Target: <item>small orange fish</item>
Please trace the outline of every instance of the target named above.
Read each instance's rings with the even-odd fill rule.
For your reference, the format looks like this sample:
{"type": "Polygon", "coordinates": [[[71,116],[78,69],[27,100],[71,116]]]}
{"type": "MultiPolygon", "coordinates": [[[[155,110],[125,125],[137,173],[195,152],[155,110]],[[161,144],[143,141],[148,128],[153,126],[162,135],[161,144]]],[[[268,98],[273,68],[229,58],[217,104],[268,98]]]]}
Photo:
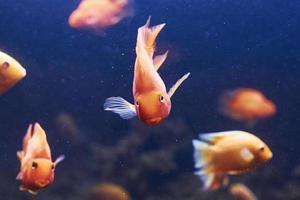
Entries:
{"type": "Polygon", "coordinates": [[[149,27],[150,21],[150,16],[145,25],[139,28],[138,32],[136,48],[136,55],[133,85],[133,89],[134,105],[119,97],[111,97],[107,99],[104,104],[104,109],[119,114],[124,119],[129,119],[134,117],[137,115],[139,119],[149,125],[156,125],[163,121],[169,115],[171,107],[171,98],[177,89],[188,77],[190,73],[188,73],[181,78],[172,86],[168,92],[167,91],[164,83],[157,71],[166,59],[168,51],[161,55],[153,56],[155,49],[155,40],[159,33],[166,24],[157,25],[153,27],[149,27]]]}
{"type": "Polygon", "coordinates": [[[221,185],[225,185],[228,183],[228,179],[227,175],[236,175],[244,173],[268,161],[272,158],[272,153],[267,145],[257,137],[247,132],[241,131],[227,131],[208,134],[203,134],[199,135],[200,140],[193,140],[195,166],[198,170],[195,174],[199,176],[204,183],[204,190],[213,190],[218,189],[221,185]]]}
{"type": "Polygon", "coordinates": [[[260,91],[254,89],[248,88],[241,88],[225,93],[220,99],[221,106],[221,111],[224,115],[228,116],[233,119],[239,121],[249,121],[247,122],[255,121],[256,119],[268,117],[274,115],[276,111],[276,107],[274,103],[266,98],[260,91]]]}
{"type": "Polygon", "coordinates": [[[233,184],[231,185],[229,190],[233,197],[237,200],[257,200],[257,198],[253,192],[246,186],[244,184],[238,183],[237,184],[233,184]]]}
{"type": "Polygon", "coordinates": [[[133,15],[132,4],[130,0],[82,0],[80,4],[77,9],[73,11],[69,18],[69,25],[74,28],[89,29],[96,31],[101,31],[108,27],[109,27],[118,23],[124,18],[133,15]]]}
{"type": "Polygon", "coordinates": [[[34,127],[31,123],[27,130],[27,132],[23,140],[22,150],[17,152],[17,157],[19,158],[21,166],[20,171],[16,179],[21,181],[20,191],[27,191],[32,194],[36,194],[39,189],[46,187],[54,181],[54,172],[56,165],[64,159],[64,154],[58,157],[55,162],[52,161],[50,148],[46,138],[45,132],[39,124],[35,122],[34,127]]]}
{"type": "Polygon", "coordinates": [[[0,51],[0,96],[12,87],[18,82],[26,76],[26,70],[22,67],[20,63],[6,53],[0,51]]]}

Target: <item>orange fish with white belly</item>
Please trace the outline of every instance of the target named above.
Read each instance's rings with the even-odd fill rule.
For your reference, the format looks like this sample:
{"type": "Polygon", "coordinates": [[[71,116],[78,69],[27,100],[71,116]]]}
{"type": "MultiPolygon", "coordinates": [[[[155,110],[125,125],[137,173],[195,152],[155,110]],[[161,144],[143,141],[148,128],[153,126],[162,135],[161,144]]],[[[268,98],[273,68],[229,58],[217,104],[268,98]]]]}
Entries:
{"type": "Polygon", "coordinates": [[[21,181],[20,191],[27,191],[33,194],[37,194],[38,190],[46,187],[51,184],[54,180],[54,173],[56,165],[64,159],[63,155],[59,156],[54,162],[52,161],[50,148],[47,140],[45,132],[39,124],[35,123],[34,125],[30,124],[27,130],[27,132],[23,140],[23,145],[22,150],[17,152],[18,157],[21,165],[19,174],[18,174],[16,179],[21,181]]]}
{"type": "Polygon", "coordinates": [[[164,83],[157,71],[165,60],[167,56],[167,52],[161,55],[153,56],[155,48],[155,41],[157,36],[165,25],[164,23],[153,27],[149,27],[150,21],[150,17],[146,24],[138,29],[136,48],[136,55],[134,75],[133,86],[133,90],[134,104],[132,104],[120,97],[111,97],[105,100],[104,109],[119,114],[124,119],[129,119],[134,117],[137,115],[139,119],[149,125],[156,125],[163,121],[169,115],[171,107],[171,98],[176,90],[189,75],[189,72],[181,78],[173,85],[167,93],[164,83]]]}
{"type": "Polygon", "coordinates": [[[22,67],[20,63],[6,53],[0,51],[0,96],[12,87],[18,82],[26,76],[26,70],[22,67]]]}
{"type": "Polygon", "coordinates": [[[268,161],[272,158],[272,153],[268,146],[260,139],[252,134],[242,131],[227,131],[208,134],[203,134],[199,135],[200,140],[193,140],[195,166],[198,170],[195,174],[201,177],[204,184],[204,190],[213,190],[218,189],[221,185],[225,185],[228,183],[228,179],[227,175],[238,175],[247,172],[268,161]]]}

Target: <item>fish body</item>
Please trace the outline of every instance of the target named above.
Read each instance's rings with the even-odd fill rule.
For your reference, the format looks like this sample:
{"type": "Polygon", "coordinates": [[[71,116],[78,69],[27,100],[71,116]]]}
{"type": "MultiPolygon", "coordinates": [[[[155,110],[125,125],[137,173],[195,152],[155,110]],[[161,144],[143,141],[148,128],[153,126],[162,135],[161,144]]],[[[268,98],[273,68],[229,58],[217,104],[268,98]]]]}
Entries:
{"type": "Polygon", "coordinates": [[[21,165],[19,174],[16,179],[21,181],[20,191],[27,191],[33,194],[37,194],[38,190],[46,187],[51,184],[54,180],[54,176],[55,166],[65,158],[62,156],[58,157],[54,163],[52,160],[51,153],[49,145],[46,136],[45,132],[39,124],[35,123],[34,125],[30,124],[28,128],[25,136],[23,140],[22,150],[18,151],[17,154],[21,165]]]}
{"type": "Polygon", "coordinates": [[[168,52],[154,57],[155,45],[156,38],[165,25],[166,24],[162,24],[150,27],[150,17],[145,25],[139,28],[138,33],[136,47],[136,55],[133,84],[133,92],[134,104],[132,104],[120,97],[112,97],[105,100],[104,109],[118,114],[125,119],[129,119],[137,116],[140,120],[149,125],[156,125],[162,122],[169,115],[171,108],[171,97],[182,83],[182,82],[188,78],[189,73],[180,78],[168,92],[167,91],[164,83],[157,71],[166,59],[168,52]]]}
{"type": "Polygon", "coordinates": [[[252,134],[242,131],[226,131],[223,132],[199,135],[200,140],[193,140],[195,166],[198,170],[195,174],[200,176],[204,183],[204,189],[218,189],[221,185],[229,183],[227,175],[236,175],[248,172],[249,171],[266,162],[272,158],[272,153],[268,146],[260,139],[252,134]]]}
{"type": "Polygon", "coordinates": [[[12,87],[18,82],[26,76],[26,71],[19,62],[7,54],[3,52],[0,51],[0,96],[12,87]]]}

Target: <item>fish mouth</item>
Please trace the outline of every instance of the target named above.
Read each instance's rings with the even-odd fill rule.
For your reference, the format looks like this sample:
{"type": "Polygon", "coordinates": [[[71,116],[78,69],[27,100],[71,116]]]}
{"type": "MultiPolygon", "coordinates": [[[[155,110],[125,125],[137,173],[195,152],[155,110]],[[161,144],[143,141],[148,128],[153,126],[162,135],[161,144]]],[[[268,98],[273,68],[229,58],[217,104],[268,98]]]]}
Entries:
{"type": "Polygon", "coordinates": [[[49,184],[49,180],[41,180],[36,183],[42,188],[48,185],[49,184]]]}
{"type": "Polygon", "coordinates": [[[152,118],[144,121],[146,122],[146,123],[150,125],[155,125],[159,124],[162,120],[164,118],[160,117],[155,117],[157,118],[152,118]]]}

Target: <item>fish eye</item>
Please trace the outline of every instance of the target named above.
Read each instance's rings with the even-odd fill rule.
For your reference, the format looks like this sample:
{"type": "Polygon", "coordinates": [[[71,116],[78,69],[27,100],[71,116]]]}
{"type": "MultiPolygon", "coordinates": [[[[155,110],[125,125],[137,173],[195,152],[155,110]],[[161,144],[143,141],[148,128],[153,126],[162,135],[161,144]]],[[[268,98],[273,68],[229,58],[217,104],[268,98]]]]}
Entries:
{"type": "Polygon", "coordinates": [[[260,152],[263,152],[265,148],[264,146],[261,146],[259,149],[260,152]]]}
{"type": "Polygon", "coordinates": [[[52,164],[51,169],[53,170],[55,166],[53,165],[55,164],[52,164]]]}
{"type": "Polygon", "coordinates": [[[36,169],[38,167],[38,163],[36,162],[32,162],[32,169],[36,169]]]}
{"type": "Polygon", "coordinates": [[[5,61],[2,65],[2,67],[6,69],[7,68],[11,65],[9,63],[5,61]]]}
{"type": "Polygon", "coordinates": [[[139,107],[139,101],[137,100],[135,104],[136,104],[137,107],[139,107]]]}
{"type": "Polygon", "coordinates": [[[164,101],[164,96],[162,95],[161,94],[159,98],[161,103],[165,102],[164,101]]]}

